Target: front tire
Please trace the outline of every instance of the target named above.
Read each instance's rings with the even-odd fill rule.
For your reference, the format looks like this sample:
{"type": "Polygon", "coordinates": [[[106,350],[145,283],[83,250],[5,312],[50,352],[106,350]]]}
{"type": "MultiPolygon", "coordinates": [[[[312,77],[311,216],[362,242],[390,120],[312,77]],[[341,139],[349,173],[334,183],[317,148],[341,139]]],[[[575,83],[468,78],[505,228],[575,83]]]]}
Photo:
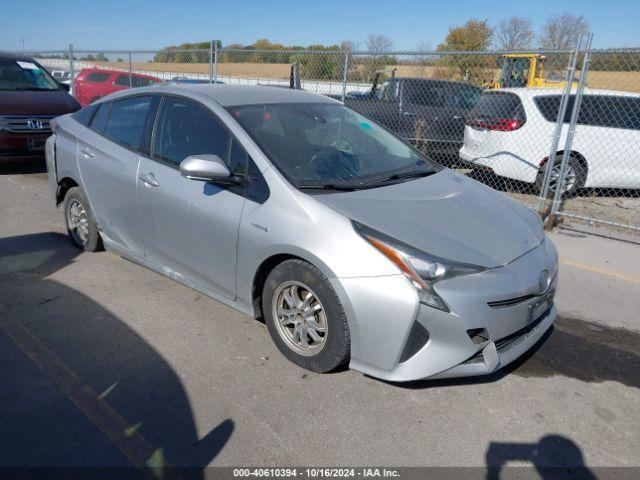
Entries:
{"type": "Polygon", "coordinates": [[[268,276],[263,290],[262,305],[265,320],[269,334],[280,351],[285,357],[300,367],[319,373],[329,372],[348,363],[350,348],[350,335],[346,316],[338,298],[329,281],[316,267],[302,260],[292,259],[283,262],[275,267],[268,276]]]}
{"type": "Polygon", "coordinates": [[[80,187],[73,187],[66,193],[64,209],[67,231],[72,244],[81,250],[93,252],[103,250],[103,246],[97,225],[94,219],[88,202],[83,192],[80,187]]]}

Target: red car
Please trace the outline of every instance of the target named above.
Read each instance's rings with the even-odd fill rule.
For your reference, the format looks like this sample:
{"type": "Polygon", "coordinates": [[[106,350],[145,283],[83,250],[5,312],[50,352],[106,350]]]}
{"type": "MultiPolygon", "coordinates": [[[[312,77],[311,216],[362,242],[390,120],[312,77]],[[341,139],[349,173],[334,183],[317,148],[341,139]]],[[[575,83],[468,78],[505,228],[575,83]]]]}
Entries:
{"type": "Polygon", "coordinates": [[[75,97],[83,107],[111,93],[132,87],[142,87],[162,82],[161,79],[149,75],[134,73],[130,74],[127,72],[110,70],[99,68],[84,68],[79,74],[76,79],[75,86],[75,97]]]}

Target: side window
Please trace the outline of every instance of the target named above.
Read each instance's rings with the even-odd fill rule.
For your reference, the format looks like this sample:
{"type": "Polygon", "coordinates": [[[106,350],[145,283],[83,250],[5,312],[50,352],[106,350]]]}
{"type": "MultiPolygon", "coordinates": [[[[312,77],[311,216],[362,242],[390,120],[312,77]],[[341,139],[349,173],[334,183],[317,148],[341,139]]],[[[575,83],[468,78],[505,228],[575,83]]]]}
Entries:
{"type": "Polygon", "coordinates": [[[97,109],[98,109],[93,118],[89,127],[100,133],[103,133],[107,120],[111,106],[111,102],[107,102],[96,105],[97,109]]]}
{"type": "Polygon", "coordinates": [[[232,142],[229,159],[229,168],[233,175],[246,175],[247,171],[247,167],[250,160],[249,156],[242,146],[235,140],[232,140],[232,142]]]}
{"type": "MultiPolygon", "coordinates": [[[[561,99],[561,95],[547,95],[541,96],[534,97],[534,102],[545,119],[550,122],[556,122],[559,114],[561,99]]],[[[564,123],[570,122],[575,95],[571,95],[568,100],[567,106],[565,114],[564,123]]]]}
{"type": "Polygon", "coordinates": [[[153,144],[153,155],[177,167],[187,156],[201,154],[216,154],[225,161],[228,157],[230,136],[226,130],[210,111],[203,106],[191,101],[170,97],[166,97],[162,103],[159,114],[153,144]]]}
{"type": "Polygon", "coordinates": [[[95,105],[90,105],[77,111],[71,115],[73,119],[85,126],[89,126],[90,123],[95,113],[99,106],[94,104],[95,105]]]}
{"type": "Polygon", "coordinates": [[[620,96],[588,95],[583,98],[579,118],[579,123],[611,128],[630,129],[640,129],[640,99],[620,96]]]}
{"type": "Polygon", "coordinates": [[[122,86],[126,86],[128,87],[130,85],[129,80],[129,75],[126,75],[122,74],[124,75],[120,75],[114,80],[114,85],[122,86]]]}
{"type": "Polygon", "coordinates": [[[147,116],[152,99],[149,95],[144,97],[136,97],[115,101],[113,102],[104,133],[106,137],[124,146],[137,150],[141,150],[143,137],[143,132],[145,128],[147,116]]]}
{"type": "Polygon", "coordinates": [[[87,82],[98,83],[102,83],[106,81],[110,76],[112,74],[108,73],[102,73],[94,72],[96,73],[91,73],[87,75],[85,79],[87,82]]]}

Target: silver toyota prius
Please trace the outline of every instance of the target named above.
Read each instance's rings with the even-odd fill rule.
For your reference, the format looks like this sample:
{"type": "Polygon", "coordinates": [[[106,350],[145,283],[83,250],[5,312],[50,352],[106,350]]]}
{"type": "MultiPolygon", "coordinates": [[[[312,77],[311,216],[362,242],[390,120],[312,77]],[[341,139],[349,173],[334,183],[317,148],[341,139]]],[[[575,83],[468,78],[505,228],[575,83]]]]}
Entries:
{"type": "Polygon", "coordinates": [[[488,374],[512,362],[533,346],[557,317],[553,302],[559,259],[535,212],[483,184],[441,167],[369,119],[329,98],[297,90],[262,87],[219,85],[161,85],[116,93],[72,114],[56,118],[46,145],[47,174],[58,205],[62,203],[70,240],[78,247],[91,252],[106,248],[263,321],[278,349],[293,363],[315,372],[327,372],[344,365],[381,379],[403,381],[488,374]]]}

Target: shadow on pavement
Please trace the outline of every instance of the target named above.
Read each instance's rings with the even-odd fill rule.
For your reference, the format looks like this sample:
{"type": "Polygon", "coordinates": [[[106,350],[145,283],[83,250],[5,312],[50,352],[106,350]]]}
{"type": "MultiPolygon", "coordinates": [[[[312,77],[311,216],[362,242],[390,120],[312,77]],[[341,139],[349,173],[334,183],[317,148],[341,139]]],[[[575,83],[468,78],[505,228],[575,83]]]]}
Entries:
{"type": "Polygon", "coordinates": [[[28,174],[39,173],[46,173],[46,165],[44,157],[38,159],[32,159],[20,161],[0,161],[0,175],[28,174]]]}
{"type": "Polygon", "coordinates": [[[132,466],[136,457],[148,465],[162,469],[164,465],[189,468],[187,478],[204,478],[203,470],[227,443],[234,430],[234,421],[227,418],[203,436],[198,433],[187,393],[172,367],[143,338],[105,308],[79,292],[47,277],[70,264],[80,252],[70,245],[66,236],[54,233],[41,233],[0,239],[0,303],[9,313],[0,324],[0,366],[2,414],[0,418],[0,463],[1,467],[97,467],[132,466]],[[85,387],[78,392],[79,398],[63,393],[66,366],[85,387]],[[62,362],[42,367],[44,356],[20,343],[20,334],[62,362]],[[118,431],[116,423],[101,413],[111,409],[129,425],[125,431],[118,431]],[[135,451],[137,444],[130,439],[138,436],[144,439],[153,452],[135,451]],[[106,402],[109,407],[101,408],[100,402],[106,402]],[[97,415],[100,421],[89,421],[97,415]]]}
{"type": "MultiPolygon", "coordinates": [[[[522,469],[522,467],[513,467],[507,470],[507,462],[516,462],[523,463],[528,466],[533,464],[541,479],[570,479],[593,480],[597,478],[586,465],[580,448],[571,439],[558,435],[547,435],[537,443],[513,443],[491,442],[486,452],[485,457],[487,469],[487,480],[497,480],[501,478],[512,478],[515,472],[522,469]]],[[[529,476],[525,478],[533,478],[529,476]]]]}

